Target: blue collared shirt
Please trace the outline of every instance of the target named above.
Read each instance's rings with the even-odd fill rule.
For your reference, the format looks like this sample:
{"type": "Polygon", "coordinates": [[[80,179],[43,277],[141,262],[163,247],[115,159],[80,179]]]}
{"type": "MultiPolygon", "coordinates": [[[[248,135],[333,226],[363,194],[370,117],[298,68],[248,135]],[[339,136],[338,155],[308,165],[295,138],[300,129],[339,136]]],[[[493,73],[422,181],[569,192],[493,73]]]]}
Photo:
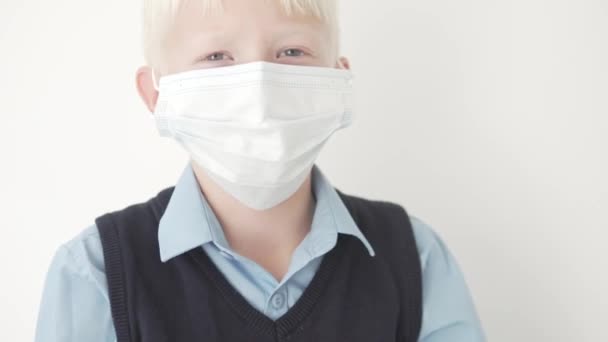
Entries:
{"type": "MultiPolygon", "coordinates": [[[[355,235],[373,257],[373,246],[366,240],[336,192],[316,165],[312,171],[312,188],[316,201],[311,230],[294,252],[287,273],[280,282],[255,262],[232,251],[217,219],[201,192],[192,168],[188,163],[177,183],[166,210],[159,223],[158,238],[161,258],[163,262],[192,249],[202,247],[230,283],[258,310],[273,319],[279,318],[293,306],[313,278],[325,254],[336,245],[338,234],[355,235]]],[[[93,224],[58,249],[48,270],[38,318],[36,342],[74,342],[78,341],[99,342],[115,342],[116,338],[112,320],[104,267],[103,253],[97,227],[93,224]]],[[[423,319],[420,341],[426,342],[485,341],[483,332],[465,281],[454,258],[438,236],[429,226],[410,214],[423,271],[423,319]]]]}

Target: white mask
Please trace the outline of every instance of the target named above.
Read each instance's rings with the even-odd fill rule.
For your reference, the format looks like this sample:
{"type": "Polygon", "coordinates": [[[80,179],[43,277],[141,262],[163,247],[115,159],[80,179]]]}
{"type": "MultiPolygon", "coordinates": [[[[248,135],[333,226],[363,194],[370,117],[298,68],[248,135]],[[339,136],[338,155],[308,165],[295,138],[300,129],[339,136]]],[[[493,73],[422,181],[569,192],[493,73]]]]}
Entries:
{"type": "Polygon", "coordinates": [[[335,131],[349,125],[352,120],[352,75],[350,71],[332,68],[286,65],[262,62],[255,62],[233,66],[187,71],[162,77],[159,81],[159,95],[155,111],[156,124],[161,136],[174,137],[188,152],[194,161],[204,169],[208,175],[228,193],[249,207],[260,210],[274,207],[290,197],[306,179],[323,145],[335,131]]]}

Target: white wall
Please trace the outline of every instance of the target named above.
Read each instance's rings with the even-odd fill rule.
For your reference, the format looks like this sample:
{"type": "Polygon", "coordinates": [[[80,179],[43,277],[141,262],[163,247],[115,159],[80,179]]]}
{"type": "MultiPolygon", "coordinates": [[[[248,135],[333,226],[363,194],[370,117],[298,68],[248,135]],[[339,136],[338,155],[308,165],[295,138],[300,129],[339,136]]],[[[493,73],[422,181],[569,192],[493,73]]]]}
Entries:
{"type": "MultiPolygon", "coordinates": [[[[357,76],[358,120],[353,127],[336,135],[318,162],[336,186],[352,193],[401,202],[411,213],[430,223],[447,242],[464,270],[490,341],[608,342],[608,253],[606,249],[608,222],[608,136],[608,2],[601,0],[481,0],[381,1],[343,0],[344,52],[350,56],[357,76]]],[[[109,0],[101,2],[68,0],[46,1],[4,1],[0,2],[0,209],[2,230],[0,300],[0,341],[32,341],[44,276],[54,250],[103,213],[147,198],[175,181],[187,158],[175,143],[158,137],[152,119],[135,94],[133,73],[141,61],[139,37],[139,2],[109,0]]]]}

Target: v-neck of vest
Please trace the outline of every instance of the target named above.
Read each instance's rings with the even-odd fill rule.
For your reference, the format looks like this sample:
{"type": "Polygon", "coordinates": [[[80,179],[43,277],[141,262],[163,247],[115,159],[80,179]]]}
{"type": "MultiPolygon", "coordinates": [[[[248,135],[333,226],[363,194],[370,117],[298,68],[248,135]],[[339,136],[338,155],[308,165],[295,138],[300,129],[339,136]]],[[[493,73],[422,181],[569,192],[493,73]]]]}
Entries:
{"type": "Polygon", "coordinates": [[[234,311],[238,315],[254,328],[268,335],[285,337],[291,335],[305,320],[313,311],[316,304],[323,293],[340,260],[345,254],[350,241],[343,236],[339,236],[338,241],[335,247],[326,254],[313,278],[300,297],[289,310],[275,321],[253,307],[230,283],[201,247],[189,251],[192,256],[211,280],[234,311]]]}

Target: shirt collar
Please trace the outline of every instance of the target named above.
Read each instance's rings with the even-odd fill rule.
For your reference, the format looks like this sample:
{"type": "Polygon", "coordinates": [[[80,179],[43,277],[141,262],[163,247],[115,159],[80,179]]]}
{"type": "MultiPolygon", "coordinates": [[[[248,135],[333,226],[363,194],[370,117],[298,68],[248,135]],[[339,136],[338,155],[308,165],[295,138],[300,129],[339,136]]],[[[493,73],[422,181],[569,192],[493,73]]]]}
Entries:
{"type": "MultiPolygon", "coordinates": [[[[317,207],[322,207],[326,206],[333,219],[333,225],[338,233],[354,236],[362,242],[371,256],[375,255],[374,250],[359,228],[346,207],[336,190],[315,163],[312,170],[312,189],[317,201],[317,207]]],[[[315,210],[316,216],[319,210],[315,210]]],[[[313,223],[315,218],[313,216],[313,223]]]]}
{"type": "MultiPolygon", "coordinates": [[[[164,213],[159,222],[158,238],[161,258],[163,262],[206,243],[213,242],[223,249],[228,249],[228,244],[216,216],[211,209],[202,192],[191,165],[190,161],[183,171],[175,187],[164,213]]],[[[314,216],[318,214],[320,206],[330,212],[334,227],[333,232],[355,236],[364,244],[370,255],[374,256],[374,251],[371,246],[358,227],[334,188],[315,164],[312,170],[312,186],[317,205],[314,216]]],[[[316,220],[313,216],[313,225],[316,220]]]]}
{"type": "Polygon", "coordinates": [[[216,223],[217,219],[214,215],[210,215],[211,211],[203,195],[190,163],[188,163],[176,184],[165,211],[159,222],[158,236],[161,260],[164,262],[191,249],[209,242],[213,241],[214,236],[211,232],[211,227],[216,223]]]}

